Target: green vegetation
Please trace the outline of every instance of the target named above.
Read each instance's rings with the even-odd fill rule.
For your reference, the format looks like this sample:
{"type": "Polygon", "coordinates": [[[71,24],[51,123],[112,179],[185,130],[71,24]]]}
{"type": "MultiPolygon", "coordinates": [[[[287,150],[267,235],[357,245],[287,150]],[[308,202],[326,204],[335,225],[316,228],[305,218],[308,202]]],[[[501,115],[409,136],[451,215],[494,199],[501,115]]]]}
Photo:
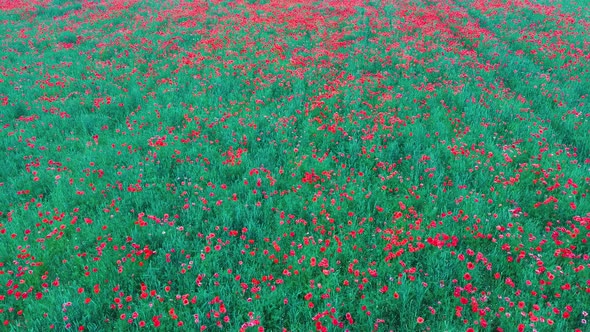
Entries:
{"type": "Polygon", "coordinates": [[[4,1],[0,6],[0,151],[4,162],[0,170],[0,330],[164,330],[373,331],[585,331],[590,309],[590,128],[588,106],[589,20],[584,2],[456,0],[358,1],[262,1],[162,0],[58,1],[4,1]]]}

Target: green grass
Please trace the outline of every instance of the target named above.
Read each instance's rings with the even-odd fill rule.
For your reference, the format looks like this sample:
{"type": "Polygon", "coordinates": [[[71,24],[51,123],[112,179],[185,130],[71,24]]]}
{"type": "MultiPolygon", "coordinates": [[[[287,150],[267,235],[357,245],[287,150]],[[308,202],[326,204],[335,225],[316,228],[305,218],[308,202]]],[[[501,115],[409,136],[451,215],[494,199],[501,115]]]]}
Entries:
{"type": "Polygon", "coordinates": [[[55,0],[48,4],[20,1],[5,4],[0,11],[0,148],[3,162],[0,179],[0,330],[129,330],[144,329],[310,331],[433,331],[586,330],[589,298],[590,136],[587,107],[588,19],[581,0],[557,6],[553,2],[419,1],[282,2],[278,1],[106,1],[98,3],[55,0]]]}

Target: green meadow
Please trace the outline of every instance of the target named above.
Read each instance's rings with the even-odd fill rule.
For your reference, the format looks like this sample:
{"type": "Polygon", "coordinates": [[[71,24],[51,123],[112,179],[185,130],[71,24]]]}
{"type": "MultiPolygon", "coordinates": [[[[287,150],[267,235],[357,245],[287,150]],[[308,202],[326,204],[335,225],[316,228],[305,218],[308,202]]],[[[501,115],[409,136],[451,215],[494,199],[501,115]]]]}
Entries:
{"type": "Polygon", "coordinates": [[[144,0],[0,1],[0,331],[132,331],[137,330],[252,331],[586,331],[590,305],[590,157],[590,40],[590,9],[585,1],[515,0],[144,0]]]}

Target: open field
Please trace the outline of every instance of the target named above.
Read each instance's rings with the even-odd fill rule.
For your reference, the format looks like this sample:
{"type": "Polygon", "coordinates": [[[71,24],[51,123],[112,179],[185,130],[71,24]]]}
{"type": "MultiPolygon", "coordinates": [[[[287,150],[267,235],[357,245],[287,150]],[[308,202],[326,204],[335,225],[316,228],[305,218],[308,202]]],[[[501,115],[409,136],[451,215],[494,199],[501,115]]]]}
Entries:
{"type": "Polygon", "coordinates": [[[0,331],[119,331],[141,329],[203,331],[588,331],[590,304],[590,53],[590,8],[583,0],[341,0],[323,1],[299,0],[174,0],[50,1],[0,0],[0,331]]]}

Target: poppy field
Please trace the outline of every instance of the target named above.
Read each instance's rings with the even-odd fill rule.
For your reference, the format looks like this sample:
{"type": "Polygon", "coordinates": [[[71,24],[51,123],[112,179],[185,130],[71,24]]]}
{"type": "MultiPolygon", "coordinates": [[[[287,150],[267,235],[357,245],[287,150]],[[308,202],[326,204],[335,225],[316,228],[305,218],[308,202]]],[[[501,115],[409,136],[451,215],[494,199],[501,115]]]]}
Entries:
{"type": "Polygon", "coordinates": [[[95,0],[0,1],[0,331],[106,331],[111,330],[270,331],[588,331],[590,304],[590,165],[590,9],[584,0],[515,0],[95,0]]]}

